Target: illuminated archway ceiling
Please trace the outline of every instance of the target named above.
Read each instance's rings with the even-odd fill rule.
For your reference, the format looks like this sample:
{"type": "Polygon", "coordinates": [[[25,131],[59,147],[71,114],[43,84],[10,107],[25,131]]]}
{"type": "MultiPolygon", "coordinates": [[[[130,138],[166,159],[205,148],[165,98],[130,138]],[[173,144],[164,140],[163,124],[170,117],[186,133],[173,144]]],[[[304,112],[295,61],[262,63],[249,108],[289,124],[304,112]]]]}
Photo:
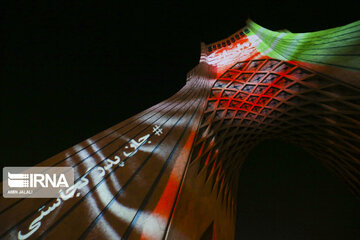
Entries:
{"type": "Polygon", "coordinates": [[[206,171],[206,176],[226,204],[233,207],[231,191],[236,191],[236,179],[242,164],[250,150],[260,142],[266,139],[279,139],[299,145],[314,155],[333,171],[344,179],[355,194],[360,197],[359,165],[360,153],[360,90],[339,81],[321,76],[290,61],[284,61],[268,58],[238,62],[217,79],[213,85],[194,146],[192,161],[196,160],[200,161],[200,171],[206,171]]]}

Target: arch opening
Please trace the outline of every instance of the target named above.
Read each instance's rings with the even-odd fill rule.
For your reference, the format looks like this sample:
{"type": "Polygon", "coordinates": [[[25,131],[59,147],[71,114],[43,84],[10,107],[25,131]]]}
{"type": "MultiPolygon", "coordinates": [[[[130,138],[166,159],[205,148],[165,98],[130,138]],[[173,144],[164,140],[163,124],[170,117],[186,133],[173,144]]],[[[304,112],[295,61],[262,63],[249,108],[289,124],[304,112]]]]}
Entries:
{"type": "Polygon", "coordinates": [[[241,170],[239,178],[237,208],[236,231],[236,239],[315,239],[357,239],[360,234],[360,205],[356,196],[351,193],[343,182],[323,166],[321,162],[297,146],[278,140],[266,140],[257,145],[250,153],[241,170]]]}

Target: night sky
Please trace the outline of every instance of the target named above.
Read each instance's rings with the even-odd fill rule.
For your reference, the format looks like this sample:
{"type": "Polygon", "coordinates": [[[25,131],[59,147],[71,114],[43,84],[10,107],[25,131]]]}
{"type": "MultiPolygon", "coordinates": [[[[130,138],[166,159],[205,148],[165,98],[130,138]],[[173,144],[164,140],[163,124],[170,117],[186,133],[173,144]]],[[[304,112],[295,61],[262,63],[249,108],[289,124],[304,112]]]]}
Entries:
{"type": "MultiPolygon", "coordinates": [[[[239,1],[234,2],[226,1],[195,3],[180,1],[148,1],[144,3],[137,1],[131,3],[94,1],[42,1],[17,1],[3,10],[2,23],[3,61],[1,83],[1,158],[2,166],[34,165],[126,119],[171,96],[185,84],[186,74],[199,62],[200,42],[210,43],[224,38],[242,28],[248,18],[271,30],[287,29],[293,32],[308,32],[340,26],[360,19],[358,1],[317,2],[313,1],[239,1]]],[[[270,147],[272,143],[265,143],[257,148],[274,150],[270,157],[265,150],[251,155],[242,172],[241,190],[246,207],[242,209],[244,218],[239,220],[248,223],[242,227],[241,239],[340,239],[330,237],[341,236],[348,240],[360,233],[353,226],[360,226],[360,204],[349,192],[346,187],[309,155],[296,147],[280,142],[275,142],[276,148],[270,147]],[[307,169],[314,169],[315,174],[302,174],[307,169]],[[288,221],[284,221],[290,210],[292,218],[288,221]],[[325,221],[326,219],[343,219],[338,222],[325,221]],[[304,226],[295,229],[296,224],[300,225],[305,222],[304,226]],[[273,167],[266,171],[263,165],[273,167]],[[323,238],[325,231],[330,235],[323,238]]]]}

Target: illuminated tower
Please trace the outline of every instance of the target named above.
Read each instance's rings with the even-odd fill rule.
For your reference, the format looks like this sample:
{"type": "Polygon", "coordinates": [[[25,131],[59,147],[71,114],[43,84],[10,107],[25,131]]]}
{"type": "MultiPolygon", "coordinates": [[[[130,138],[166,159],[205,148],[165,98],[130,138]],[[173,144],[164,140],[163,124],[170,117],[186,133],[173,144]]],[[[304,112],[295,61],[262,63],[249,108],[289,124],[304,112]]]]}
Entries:
{"type": "Polygon", "coordinates": [[[344,181],[356,196],[360,197],[360,61],[359,57],[360,21],[345,26],[317,32],[298,34],[270,31],[250,21],[246,27],[225,39],[208,45],[202,44],[200,63],[188,73],[186,85],[174,96],[114,126],[39,164],[39,166],[72,166],[75,171],[76,186],[56,203],[56,199],[0,199],[1,237],[27,239],[42,237],[53,239],[83,238],[102,239],[234,239],[236,212],[235,205],[239,171],[250,150],[265,139],[282,139],[295,144],[311,153],[344,181]]]}

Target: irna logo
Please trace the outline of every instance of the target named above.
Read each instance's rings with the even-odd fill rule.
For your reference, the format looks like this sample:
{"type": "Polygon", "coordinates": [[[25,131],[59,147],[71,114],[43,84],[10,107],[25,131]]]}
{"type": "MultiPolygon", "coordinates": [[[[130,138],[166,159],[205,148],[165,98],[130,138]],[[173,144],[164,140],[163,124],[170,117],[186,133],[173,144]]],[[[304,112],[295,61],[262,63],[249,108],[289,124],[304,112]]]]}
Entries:
{"type": "Polygon", "coordinates": [[[58,188],[61,187],[69,187],[69,185],[66,179],[65,174],[52,174],[52,176],[49,174],[15,174],[8,172],[8,186],[11,188],[35,188],[39,186],[40,186],[44,188],[50,187],[49,186],[58,188]]]}
{"type": "Polygon", "coordinates": [[[74,171],[72,167],[5,167],[3,170],[3,196],[6,198],[55,198],[59,197],[59,193],[63,190],[67,189],[74,184],[74,171]]]}

